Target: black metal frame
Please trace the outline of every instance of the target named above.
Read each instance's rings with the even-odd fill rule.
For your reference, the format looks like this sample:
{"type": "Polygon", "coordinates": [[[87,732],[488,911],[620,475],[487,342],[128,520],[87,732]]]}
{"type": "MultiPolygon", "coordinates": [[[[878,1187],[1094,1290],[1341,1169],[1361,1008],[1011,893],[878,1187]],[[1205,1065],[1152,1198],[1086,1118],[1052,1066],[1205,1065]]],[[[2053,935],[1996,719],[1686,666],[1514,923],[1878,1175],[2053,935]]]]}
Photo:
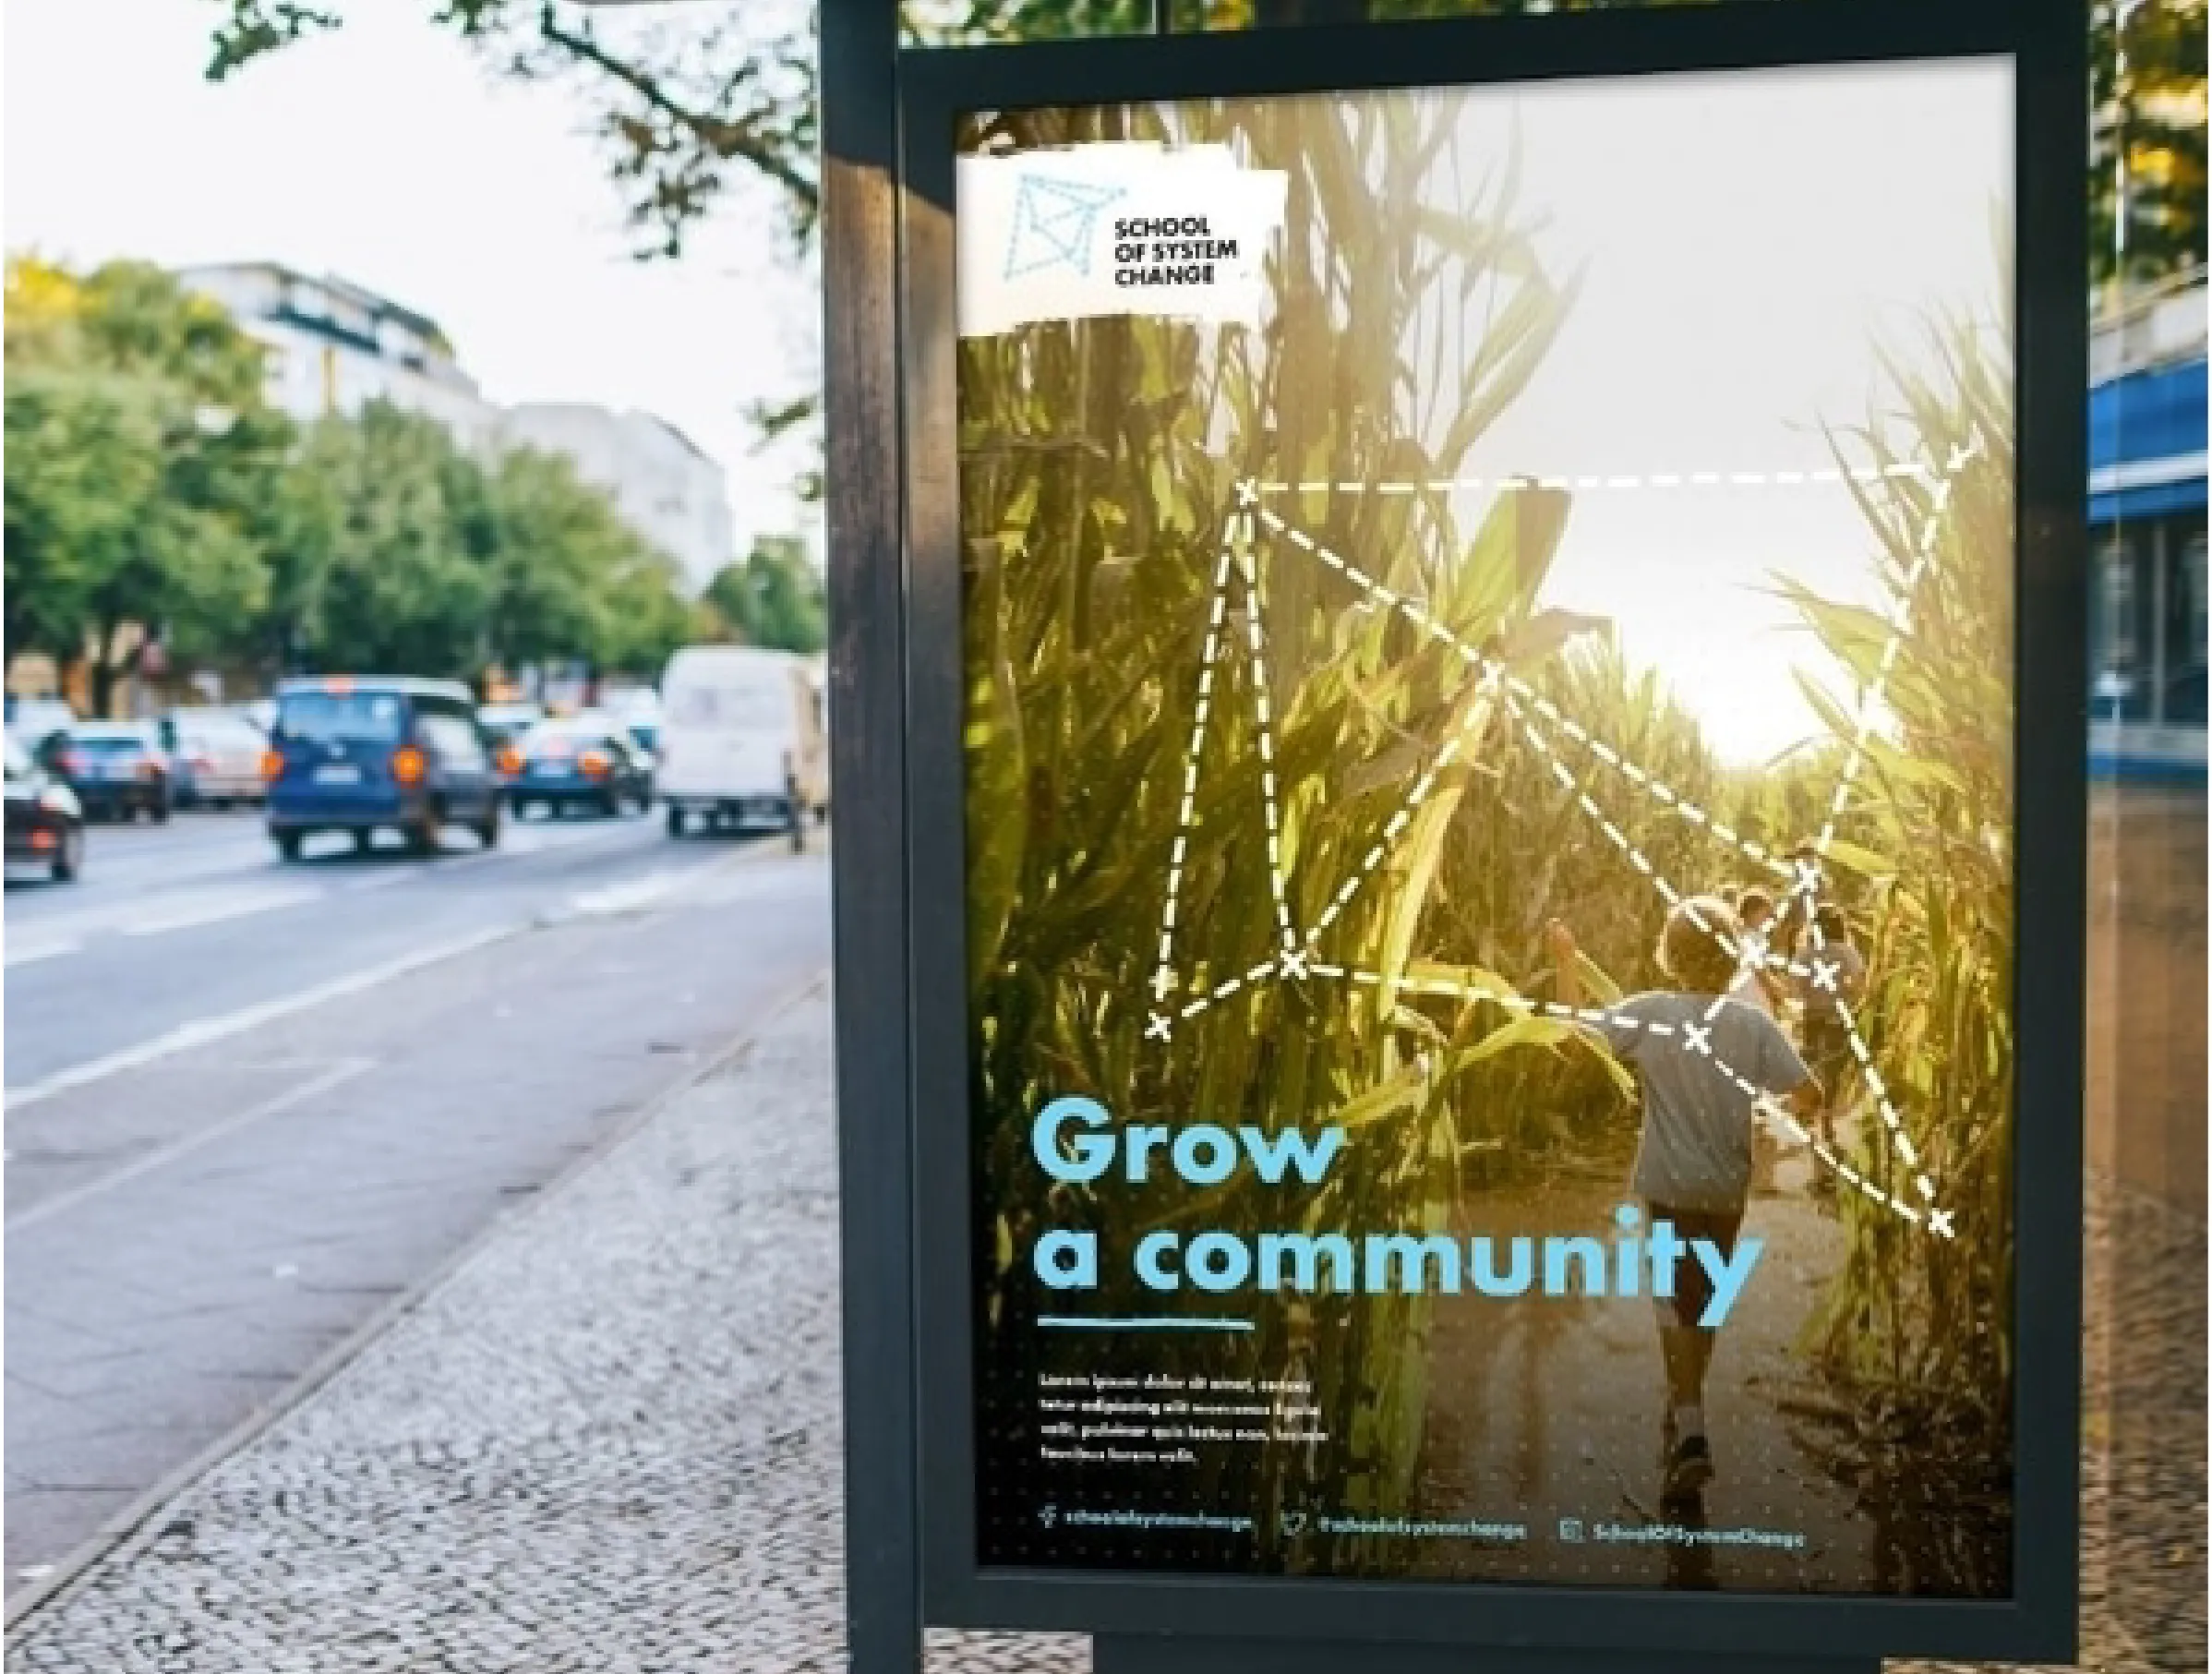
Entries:
{"type": "Polygon", "coordinates": [[[1915,1655],[2062,1660],[2074,1653],[2077,1565],[2086,692],[2084,621],[2086,40],[2077,9],[2057,0],[1790,0],[1234,35],[1146,37],[891,54],[890,0],[823,7],[829,226],[830,548],[836,729],[839,1062],[845,1172],[848,1504],[855,1665],[888,1668],[895,1623],[1172,1634],[1737,1654],[1915,1655]],[[954,124],[983,110],[1961,57],[2008,57],[2016,71],[2017,873],[2015,1296],[2018,1323],[2014,1596],[2009,1602],[1690,1594],[1582,1588],[982,1569],[976,1563],[968,1096],[953,221],[954,124]]]}

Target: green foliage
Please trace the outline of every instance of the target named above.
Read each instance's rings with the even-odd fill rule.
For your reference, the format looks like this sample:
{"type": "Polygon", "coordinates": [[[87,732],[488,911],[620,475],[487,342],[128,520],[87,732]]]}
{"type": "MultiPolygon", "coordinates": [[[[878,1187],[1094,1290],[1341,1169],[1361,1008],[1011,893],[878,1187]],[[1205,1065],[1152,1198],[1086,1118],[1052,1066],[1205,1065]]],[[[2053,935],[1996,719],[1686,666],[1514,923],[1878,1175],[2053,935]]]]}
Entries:
{"type": "MultiPolygon", "coordinates": [[[[1873,736],[1829,859],[1868,961],[1870,983],[1856,1018],[1918,1161],[1905,1162],[1856,1071],[1842,1092],[1860,1108],[1848,1145],[1854,1163],[1880,1187],[1916,1206],[1922,1171],[1956,1222],[1956,1238],[1938,1238],[1852,1192],[1841,1199],[1850,1249],[1810,1335],[1822,1362],[1863,1395],[1863,1428],[1876,1443],[1918,1437],[1914,1470],[1952,1456],[1967,1465],[2008,1457],[2013,1393],[2014,858],[2012,364],[1989,334],[1959,323],[1944,331],[1941,374],[1893,373],[1899,421],[1862,431],[1863,455],[1879,464],[1914,457],[1942,470],[1969,450],[1947,505],[1938,506],[1929,482],[1903,476],[1859,493],[1893,599],[1910,621],[1881,693],[1893,728],[1873,736]]],[[[1882,646],[1867,643],[1850,609],[1799,587],[1793,592],[1802,620],[1863,688],[1877,679],[1882,646]]],[[[1857,732],[1854,714],[1830,706],[1836,752],[1857,732]]],[[[1874,1445],[1874,1493],[1912,1490],[1882,1475],[1886,1448],[1874,1445]]],[[[1954,1477],[1959,1491],[1997,1493],[2002,1484],[1954,1477]]]]}
{"type": "Polygon", "coordinates": [[[275,611],[268,629],[293,659],[323,668],[393,670],[477,678],[488,670],[580,658],[607,670],[650,673],[689,635],[689,610],[675,567],[629,529],[602,493],[582,482],[562,457],[522,448],[482,461],[461,449],[437,421],[373,403],[355,419],[326,419],[314,427],[270,517],[275,611]]]}
{"type": "Polygon", "coordinates": [[[478,459],[434,421],[374,403],[355,418],[326,418],[302,433],[263,403],[261,350],[219,308],[145,263],[114,263],[81,277],[26,257],[8,264],[6,331],[6,634],[10,652],[45,651],[66,665],[89,656],[96,706],[154,639],[179,657],[251,664],[271,674],[304,665],[465,676],[546,660],[583,659],[608,670],[652,673],[691,632],[683,577],[559,457],[521,449],[478,459]]]}
{"type": "MultiPolygon", "coordinates": [[[[1663,877],[1721,884],[1751,880],[1713,876],[1716,852],[1710,834],[1599,761],[1557,727],[1529,717],[1578,781],[1574,791],[1561,786],[1523,725],[1503,729],[1484,749],[1484,792],[1463,802],[1449,827],[1439,885],[1417,940],[1441,960],[1485,972],[1545,973],[1545,925],[1555,917],[1572,923],[1583,952],[1586,985],[1600,993],[1656,985],[1655,951],[1667,908],[1660,892],[1633,873],[1579,799],[1584,793],[1663,877]]],[[[1525,1026],[1520,1042],[1571,1050],[1472,1054],[1448,1082],[1467,1186],[1477,1186],[1524,1178],[1534,1159],[1616,1154],[1630,1127],[1631,1080],[1610,1055],[1525,1026]]],[[[1670,697],[1653,671],[1629,667],[1609,638],[1593,631],[1530,677],[1533,687],[1630,761],[1697,805],[1713,806],[1722,776],[1693,718],[1670,697]]],[[[1429,998],[1415,1003],[1453,1038],[1498,1018],[1485,1002],[1429,998]]],[[[1493,974],[1476,986],[1514,987],[1493,974]]]]}
{"type": "Polygon", "coordinates": [[[804,542],[794,536],[759,536],[746,560],[724,567],[710,581],[702,598],[712,616],[716,637],[763,647],[811,654],[826,645],[826,599],[823,579],[809,559],[804,542]]]}
{"type": "Polygon", "coordinates": [[[301,467],[316,475],[337,514],[322,526],[329,544],[295,554],[314,574],[315,612],[306,622],[306,659],[319,668],[440,674],[474,673],[494,659],[488,632],[497,597],[496,572],[482,544],[486,484],[437,422],[373,403],[357,421],[326,420],[317,426],[301,467]]]}
{"type": "MultiPolygon", "coordinates": [[[[1397,989],[1423,970],[1420,930],[1443,887],[1455,813],[1478,784],[1506,717],[1459,656],[1279,537],[1251,548],[1252,584],[1232,572],[1172,959],[1177,1006],[1280,952],[1280,918],[1258,832],[1262,786],[1256,698],[1270,697],[1291,919],[1310,927],[1387,833],[1389,860],[1318,937],[1316,957],[1381,982],[1260,982],[1181,1023],[1168,1045],[1145,1040],[1165,870],[1174,843],[1220,555],[1240,478],[1351,481],[1450,476],[1533,373],[1573,295],[1542,269],[1511,202],[1509,160],[1447,204],[1430,201],[1450,106],[1359,99],[1333,104],[1196,106],[1179,138],[1228,141],[1291,175],[1290,233],[1268,276],[1278,306],[1264,339],[1141,319],[1043,326],[961,344],[961,482],[968,596],[969,953],[977,1040],[975,1114],[1001,1266],[989,1299],[1001,1388],[1026,1387],[1026,1250],[1040,1224],[1095,1225],[1121,1250],[1165,1215],[1223,1226],[1437,1227],[1454,1211],[1464,1089],[1485,1068],[1554,1045],[1490,1006],[1443,1026],[1397,989]],[[1355,1139],[1322,1190],[1302,1194],[1240,1181],[1168,1210],[1109,1183],[1047,1201],[1024,1146],[1028,1121],[1045,1098],[1079,1090],[1105,1096],[1126,1120],[1352,1126],[1355,1139]],[[1454,735],[1472,742],[1401,835],[1389,829],[1407,785],[1454,735]],[[1248,587],[1256,585],[1267,632],[1262,657],[1248,655],[1248,587]]],[[[1465,540],[1445,495],[1277,496],[1269,505],[1469,642],[1514,645],[1561,527],[1554,507],[1509,511],[1465,540]]],[[[1309,1312],[1276,1319],[1256,1351],[1273,1367],[1308,1354],[1300,1331],[1328,1332],[1332,1350],[1310,1363],[1321,1403],[1353,1439],[1332,1502],[1356,1509],[1402,1502],[1421,1443],[1428,1302],[1411,1297],[1316,1298],[1309,1312]]],[[[1006,117],[990,136],[1027,145],[1161,135],[1159,119],[1006,117]]],[[[1305,1468],[1288,1453],[1220,1467],[1253,1474],[1224,1492],[1266,1507],[1305,1468]]],[[[1515,664],[1533,676],[1555,655],[1540,631],[1515,664]]]]}
{"type": "Polygon", "coordinates": [[[2092,277],[2098,285],[2138,283],[2202,266],[2206,262],[2206,0],[2146,0],[2122,6],[2114,0],[2097,0],[2090,11],[2093,106],[2097,119],[2090,163],[2092,277]],[[2124,259],[2117,250],[2116,226],[2124,198],[2127,218],[2124,259]]]}
{"type": "Polygon", "coordinates": [[[162,472],[159,425],[147,409],[144,388],[112,374],[9,367],[6,404],[6,639],[10,652],[40,650],[73,656],[83,641],[94,589],[127,562],[146,507],[156,499],[162,472]]]}
{"type": "Polygon", "coordinates": [[[183,291],[165,272],[141,263],[111,263],[80,279],[26,258],[9,263],[6,371],[6,623],[10,651],[42,650],[66,664],[90,654],[95,702],[103,705],[115,679],[137,662],[150,635],[189,655],[216,645],[263,606],[267,583],[254,530],[256,510],[273,490],[292,428],[262,403],[259,350],[220,310],[183,291]]]}

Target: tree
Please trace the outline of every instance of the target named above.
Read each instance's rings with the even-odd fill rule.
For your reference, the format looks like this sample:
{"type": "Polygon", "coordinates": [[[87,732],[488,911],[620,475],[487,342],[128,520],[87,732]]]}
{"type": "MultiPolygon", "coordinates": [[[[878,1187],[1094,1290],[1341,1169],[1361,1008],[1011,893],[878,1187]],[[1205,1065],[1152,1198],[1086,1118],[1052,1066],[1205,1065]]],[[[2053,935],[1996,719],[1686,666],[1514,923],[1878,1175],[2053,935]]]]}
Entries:
{"type": "Polygon", "coordinates": [[[480,485],[470,480],[476,468],[436,421],[372,402],[355,420],[323,420],[297,468],[319,474],[324,480],[293,490],[299,502],[319,508],[311,531],[327,544],[293,554],[313,608],[305,627],[308,656],[319,668],[455,676],[480,668],[487,655],[486,628],[496,588],[485,554],[463,521],[480,485]]]}
{"type": "Polygon", "coordinates": [[[746,644],[808,654],[819,651],[826,643],[826,616],[823,583],[808,558],[804,543],[795,536],[759,536],[746,560],[725,566],[711,579],[702,597],[721,634],[746,644]]]}
{"type": "Polygon", "coordinates": [[[502,455],[486,475],[487,509],[491,521],[492,599],[487,638],[492,659],[508,669],[565,657],[595,656],[612,628],[608,582],[627,561],[635,539],[604,496],[581,482],[565,458],[534,450],[518,449],[502,455]]]}
{"type": "Polygon", "coordinates": [[[2098,0],[2091,12],[2094,130],[2091,166],[2093,279],[2099,287],[2152,280],[2206,263],[2206,0],[2098,0]],[[2127,247],[2122,257],[2115,232],[2124,201],[2127,247]]]}
{"type": "Polygon", "coordinates": [[[655,679],[670,656],[694,636],[694,608],[683,584],[681,572],[673,560],[634,540],[611,579],[607,591],[607,626],[598,661],[604,670],[655,679]]]}
{"type": "Polygon", "coordinates": [[[256,523],[291,442],[291,426],[262,401],[261,351],[216,306],[184,291],[166,272],[144,263],[112,262],[81,278],[30,258],[10,259],[6,289],[8,624],[10,650],[45,649],[66,665],[90,655],[94,706],[107,708],[117,679],[134,670],[150,644],[171,642],[188,654],[221,647],[262,607],[267,580],[256,523]]]}
{"type": "MultiPolygon", "coordinates": [[[[579,85],[594,104],[591,124],[607,149],[610,176],[625,198],[627,217],[651,254],[679,256],[688,232],[713,209],[736,175],[763,178],[777,191],[788,236],[799,247],[811,240],[818,211],[816,86],[811,30],[798,27],[763,39],[756,6],[693,7],[678,22],[656,18],[588,18],[542,0],[436,0],[432,15],[480,50],[510,78],[579,85]]],[[[209,78],[220,82],[273,51],[341,24],[341,11],[302,0],[216,0],[224,16],[212,31],[209,78]]]]}
{"type": "Polygon", "coordinates": [[[159,441],[129,381],[65,369],[10,367],[6,383],[6,639],[9,652],[44,651],[65,664],[81,655],[91,595],[102,576],[116,569],[161,476],[159,441]]]}
{"type": "Polygon", "coordinates": [[[271,603],[262,642],[283,647],[287,665],[477,679],[490,668],[581,661],[603,671],[653,669],[687,636],[691,616],[675,565],[631,529],[604,493],[583,482],[563,456],[519,448],[480,462],[435,420],[373,402],[355,418],[325,418],[311,430],[270,512],[271,603]]]}
{"type": "Polygon", "coordinates": [[[28,254],[10,257],[6,262],[5,288],[5,355],[7,364],[52,364],[70,355],[76,344],[77,317],[83,302],[82,285],[67,270],[28,254]]]}

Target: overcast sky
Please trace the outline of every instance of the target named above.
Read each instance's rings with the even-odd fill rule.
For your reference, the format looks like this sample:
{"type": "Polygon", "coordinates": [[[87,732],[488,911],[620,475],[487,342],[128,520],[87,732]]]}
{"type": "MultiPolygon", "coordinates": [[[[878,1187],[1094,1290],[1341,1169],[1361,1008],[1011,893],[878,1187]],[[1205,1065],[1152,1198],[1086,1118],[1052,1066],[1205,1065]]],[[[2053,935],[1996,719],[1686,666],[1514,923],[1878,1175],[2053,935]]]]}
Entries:
{"type": "Polygon", "coordinates": [[[128,255],[169,264],[258,258],[354,281],[436,319],[492,401],[576,400],[648,410],[677,424],[726,468],[740,550],[753,534],[814,526],[787,489],[802,451],[757,458],[740,409],[751,399],[786,396],[812,382],[818,303],[811,283],[781,266],[769,230],[774,205],[764,190],[738,194],[691,259],[640,264],[572,94],[495,82],[462,43],[428,22],[429,0],[357,0],[342,32],[291,48],[218,88],[202,80],[208,25],[221,9],[191,0],[7,0],[6,90],[6,243],[78,264],[128,255]]]}

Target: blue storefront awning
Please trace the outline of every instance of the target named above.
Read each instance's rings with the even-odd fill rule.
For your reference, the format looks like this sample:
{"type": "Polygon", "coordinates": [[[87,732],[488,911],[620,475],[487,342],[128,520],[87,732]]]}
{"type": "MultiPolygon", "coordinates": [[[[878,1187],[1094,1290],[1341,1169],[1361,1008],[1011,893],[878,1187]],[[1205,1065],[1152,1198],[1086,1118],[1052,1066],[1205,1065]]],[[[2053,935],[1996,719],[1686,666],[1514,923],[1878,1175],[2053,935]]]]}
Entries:
{"type": "Polygon", "coordinates": [[[2203,455],[2206,447],[2206,364],[2203,359],[2132,374],[2093,388],[2090,393],[2090,464],[2093,471],[2174,456],[2203,455]]]}
{"type": "Polygon", "coordinates": [[[2206,481],[2200,463],[2196,475],[2170,481],[2090,494],[2087,521],[2094,525],[2156,516],[2166,512],[2207,507],[2206,481]]]}
{"type": "Polygon", "coordinates": [[[2090,393],[2090,523],[2101,524],[2206,506],[2206,364],[2201,359],[2130,374],[2093,388],[2090,393]]]}

